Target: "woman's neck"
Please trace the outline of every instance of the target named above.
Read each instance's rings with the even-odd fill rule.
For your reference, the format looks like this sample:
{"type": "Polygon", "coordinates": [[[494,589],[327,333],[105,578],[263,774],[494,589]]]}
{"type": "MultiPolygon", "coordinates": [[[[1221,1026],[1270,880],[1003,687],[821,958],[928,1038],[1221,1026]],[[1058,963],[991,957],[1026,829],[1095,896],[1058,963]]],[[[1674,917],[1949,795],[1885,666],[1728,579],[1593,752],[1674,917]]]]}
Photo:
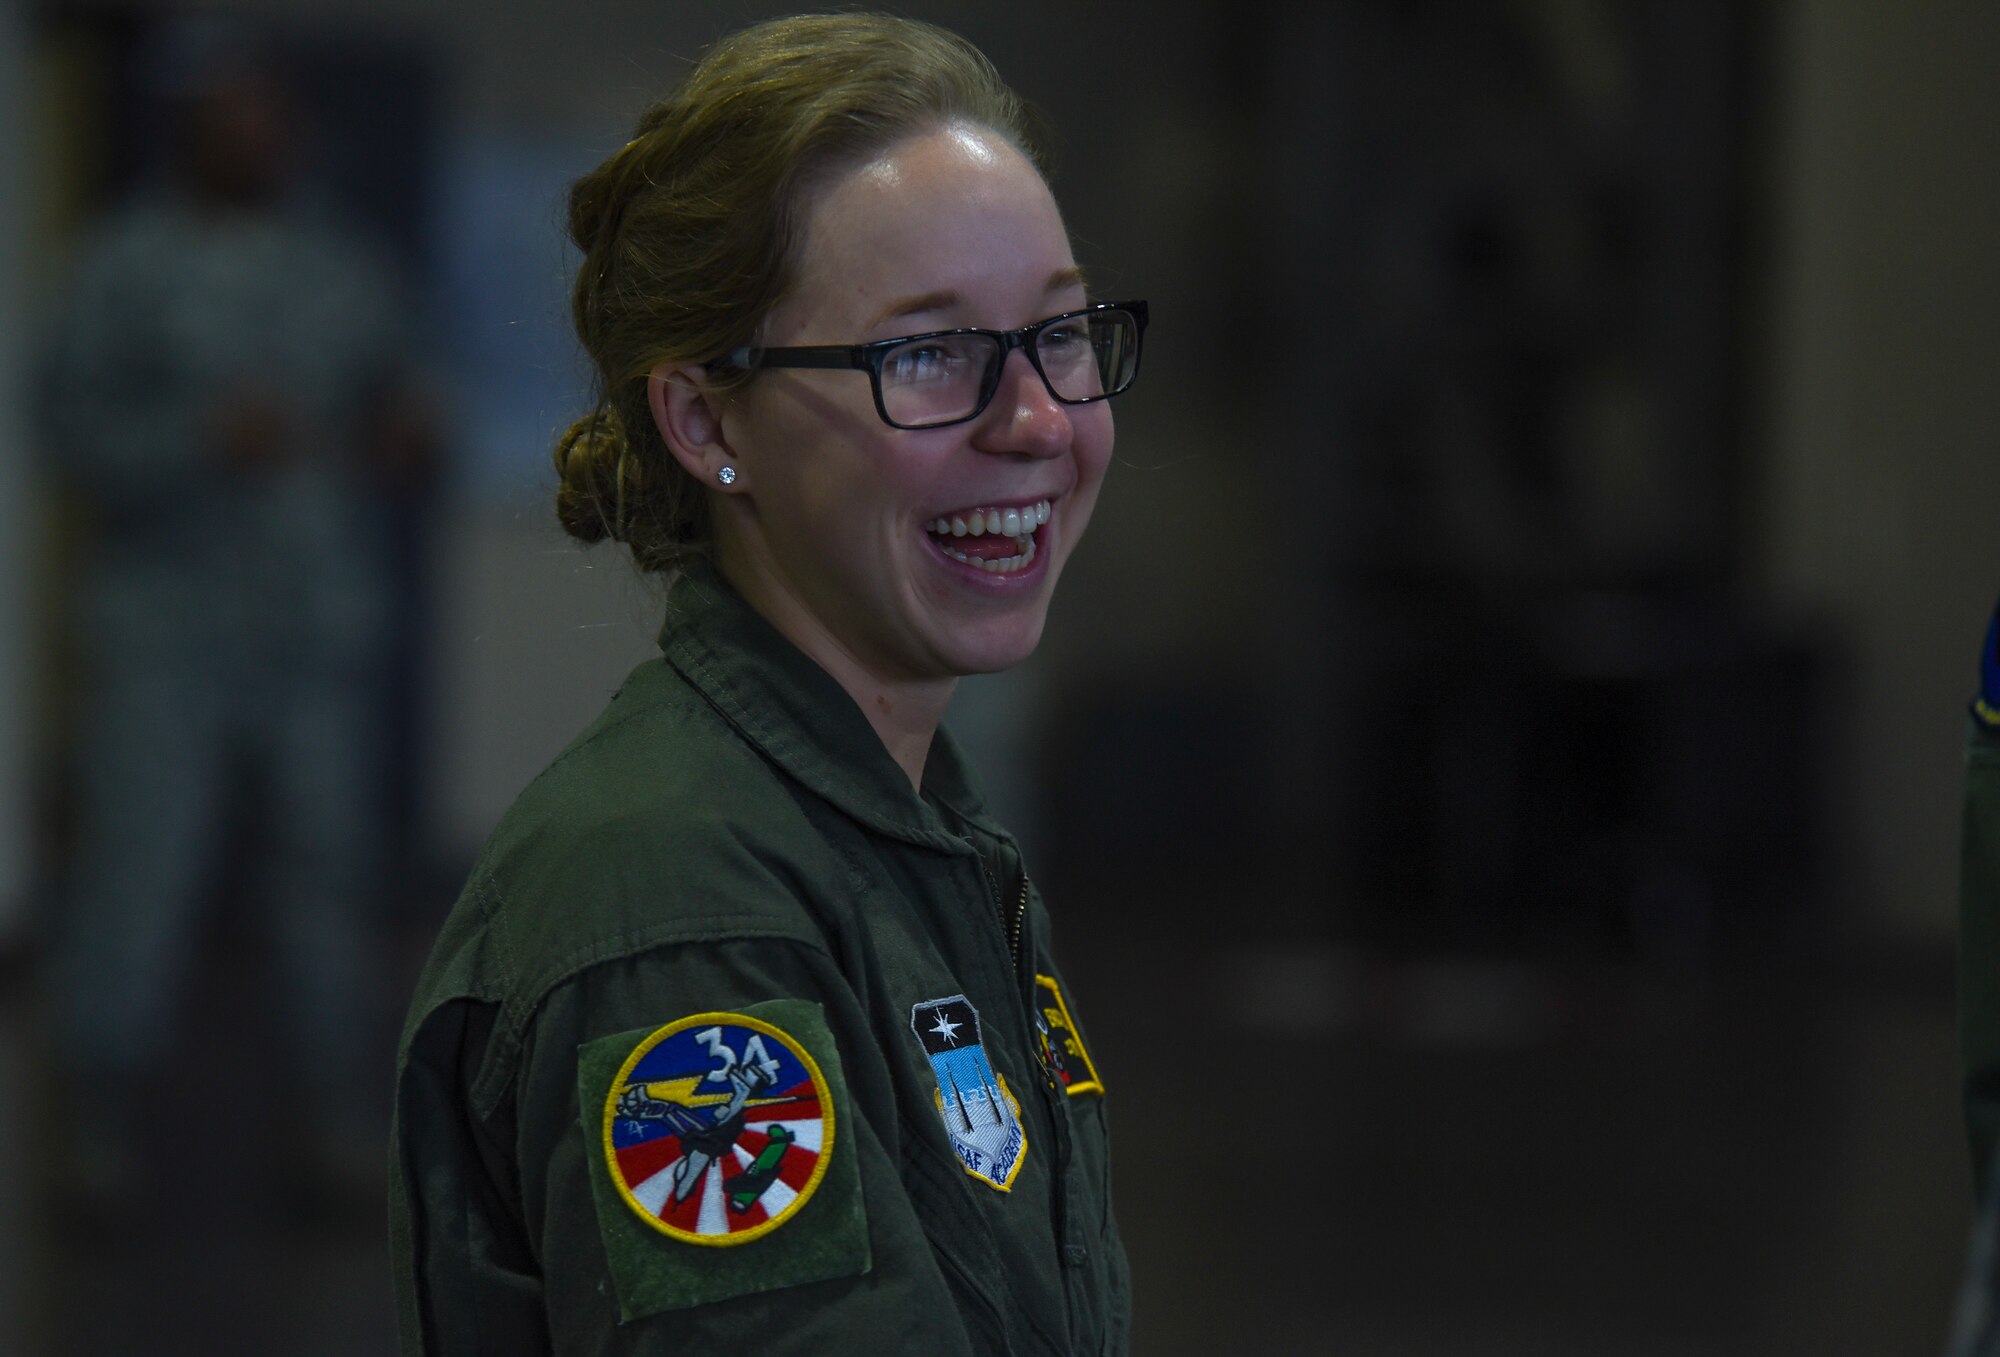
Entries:
{"type": "Polygon", "coordinates": [[[922,775],[935,734],[955,688],[956,679],[941,680],[940,684],[906,685],[899,689],[865,680],[858,686],[818,655],[814,656],[855,699],[890,755],[909,778],[913,789],[921,793],[922,775]]]}
{"type": "Polygon", "coordinates": [[[887,677],[860,657],[774,577],[735,559],[726,549],[719,553],[722,572],[739,594],[782,635],[827,672],[855,702],[915,791],[921,791],[922,775],[934,737],[955,690],[957,678],[887,677]]]}

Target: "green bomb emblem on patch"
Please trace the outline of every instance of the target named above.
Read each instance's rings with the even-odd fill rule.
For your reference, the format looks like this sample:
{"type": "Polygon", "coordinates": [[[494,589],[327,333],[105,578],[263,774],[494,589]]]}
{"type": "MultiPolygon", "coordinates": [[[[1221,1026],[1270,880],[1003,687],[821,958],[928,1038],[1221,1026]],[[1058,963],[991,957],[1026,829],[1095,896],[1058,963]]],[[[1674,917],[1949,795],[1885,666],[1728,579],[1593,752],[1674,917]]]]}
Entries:
{"type": "Polygon", "coordinates": [[[733,1246],[761,1238],[796,1215],[818,1188],[830,1165],[835,1136],[835,1102],[820,1068],[803,1044],[769,1022],[738,1013],[711,1012],[685,1017],[651,1033],[630,1053],[612,1081],[602,1114],[604,1159],[611,1181],[624,1201],[647,1225],[674,1239],[705,1246],[733,1246]]]}

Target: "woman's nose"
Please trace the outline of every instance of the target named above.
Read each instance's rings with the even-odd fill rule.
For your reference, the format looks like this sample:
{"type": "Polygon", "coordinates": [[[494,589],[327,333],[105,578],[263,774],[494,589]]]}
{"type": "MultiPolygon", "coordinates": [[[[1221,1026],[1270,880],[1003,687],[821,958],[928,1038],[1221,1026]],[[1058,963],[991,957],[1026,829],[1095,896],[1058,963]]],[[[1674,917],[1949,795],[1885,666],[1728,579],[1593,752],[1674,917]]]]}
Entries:
{"type": "Polygon", "coordinates": [[[1058,455],[1067,450],[1074,432],[1067,408],[1057,399],[1023,350],[1008,354],[985,422],[990,432],[980,442],[990,450],[1042,457],[1058,455]]]}

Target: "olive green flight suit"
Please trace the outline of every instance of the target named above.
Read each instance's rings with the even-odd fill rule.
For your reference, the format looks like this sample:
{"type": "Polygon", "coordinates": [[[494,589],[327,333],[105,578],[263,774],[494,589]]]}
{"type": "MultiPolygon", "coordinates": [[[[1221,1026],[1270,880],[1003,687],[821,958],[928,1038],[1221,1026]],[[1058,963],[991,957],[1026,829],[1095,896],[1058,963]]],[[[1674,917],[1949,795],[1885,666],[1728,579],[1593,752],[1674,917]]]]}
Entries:
{"type": "Polygon", "coordinates": [[[1129,1274],[1110,1203],[1105,1095],[1071,995],[1052,959],[1049,920],[1010,836],[987,815],[948,734],[936,738],[918,796],[847,693],[707,571],[677,583],[659,659],[636,669],[602,715],[521,797],[490,840],[422,975],[401,1044],[392,1168],[392,1241],[404,1351],[438,1357],[512,1357],[516,1354],[1123,1354],[1127,1349],[1129,1274]],[[609,1182],[614,1067],[652,1032],[695,1015],[770,1022],[819,1062],[833,1102],[824,1180],[767,1234],[717,1248],[660,1231],[609,1182]],[[916,1030],[916,1006],[962,999],[1026,1141],[1003,1186],[974,1174],[944,1119],[949,1091],[916,1030]]]}

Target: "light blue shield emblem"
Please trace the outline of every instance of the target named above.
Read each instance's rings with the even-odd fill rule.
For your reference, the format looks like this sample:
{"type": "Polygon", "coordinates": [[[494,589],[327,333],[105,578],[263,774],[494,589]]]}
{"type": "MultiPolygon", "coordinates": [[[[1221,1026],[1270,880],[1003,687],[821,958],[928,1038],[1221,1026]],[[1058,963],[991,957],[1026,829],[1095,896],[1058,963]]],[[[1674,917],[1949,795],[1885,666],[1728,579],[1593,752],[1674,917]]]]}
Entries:
{"type": "Polygon", "coordinates": [[[1027,1142],[1018,1104],[1003,1078],[993,1069],[984,1051],[978,1014],[963,994],[914,1004],[911,1025],[929,1059],[937,1082],[937,1105],[947,1134],[966,1172],[1002,1191],[1009,1190],[1026,1157],[1027,1142]]]}

